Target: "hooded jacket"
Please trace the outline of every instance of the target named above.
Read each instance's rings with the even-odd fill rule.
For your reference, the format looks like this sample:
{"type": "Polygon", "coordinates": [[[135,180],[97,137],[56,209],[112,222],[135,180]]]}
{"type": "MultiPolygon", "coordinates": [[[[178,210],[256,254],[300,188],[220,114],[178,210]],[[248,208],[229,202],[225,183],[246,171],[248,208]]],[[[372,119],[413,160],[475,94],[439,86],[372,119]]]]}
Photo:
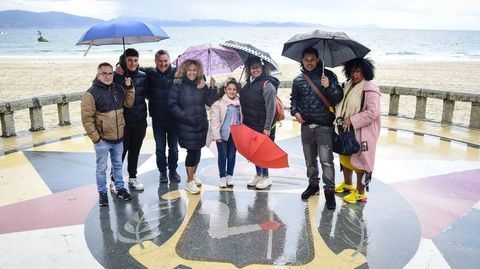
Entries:
{"type": "Polygon", "coordinates": [[[127,91],[120,85],[113,83],[110,85],[106,85],[95,79],[90,87],[83,96],[81,102],[81,117],[83,125],[87,134],[93,143],[98,143],[101,139],[112,143],[120,143],[123,139],[125,122],[124,119],[124,107],[132,107],[135,97],[135,91],[132,85],[127,91]]]}
{"type": "Polygon", "coordinates": [[[317,124],[321,126],[332,126],[335,116],[310,85],[303,76],[304,74],[308,76],[327,99],[333,107],[343,98],[343,90],[339,84],[336,76],[332,71],[325,69],[324,73],[328,78],[330,84],[328,88],[321,87],[321,79],[322,69],[321,71],[321,65],[310,72],[302,69],[302,73],[297,76],[293,81],[290,102],[291,100],[291,115],[294,116],[298,112],[302,117],[306,124],[317,124]]]}
{"type": "Polygon", "coordinates": [[[190,80],[185,76],[179,84],[173,84],[170,90],[168,100],[168,105],[169,111],[174,118],[180,146],[186,149],[200,149],[205,146],[208,129],[208,123],[205,105],[210,106],[215,100],[216,92],[215,88],[209,88],[206,86],[201,89],[197,89],[197,82],[190,80]]]}
{"type": "MultiPolygon", "coordinates": [[[[135,100],[134,105],[130,108],[126,108],[124,114],[125,119],[126,123],[131,122],[145,121],[147,116],[147,106],[145,100],[149,86],[148,78],[145,72],[141,71],[138,68],[134,71],[125,71],[124,75],[120,75],[115,72],[114,78],[114,82],[121,85],[125,88],[125,78],[127,75],[132,78],[132,82],[135,88],[135,100]]],[[[125,66],[125,70],[127,70],[125,66]]]]}

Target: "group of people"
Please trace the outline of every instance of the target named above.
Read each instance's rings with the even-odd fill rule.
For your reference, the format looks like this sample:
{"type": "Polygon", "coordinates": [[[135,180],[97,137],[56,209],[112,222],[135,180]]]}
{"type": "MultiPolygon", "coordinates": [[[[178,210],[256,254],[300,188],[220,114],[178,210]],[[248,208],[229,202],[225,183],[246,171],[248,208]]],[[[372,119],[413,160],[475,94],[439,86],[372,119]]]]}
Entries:
{"type": "MultiPolygon", "coordinates": [[[[178,68],[171,66],[168,52],[161,50],[155,53],[155,68],[140,68],[138,63],[139,53],[133,49],[127,49],[120,59],[119,64],[115,69],[108,63],[101,63],[98,67],[97,74],[92,86],[83,96],[81,105],[82,121],[88,135],[94,144],[97,165],[96,175],[100,206],[108,206],[107,185],[107,160],[110,153],[112,167],[110,189],[123,200],[130,200],[131,196],[124,186],[122,175],[122,163],[128,155],[128,185],[136,190],[143,190],[143,185],[137,177],[137,166],[140,149],[146,132],[147,100],[149,114],[152,118],[152,127],[156,145],[156,157],[160,183],[182,181],[177,171],[178,153],[177,143],[187,150],[185,164],[187,177],[185,190],[192,194],[200,193],[201,180],[195,175],[201,158],[201,148],[215,141],[218,152],[219,186],[223,188],[234,185],[234,173],[236,150],[231,133],[231,125],[243,124],[275,140],[275,102],[279,81],[271,75],[270,66],[258,57],[249,57],[245,63],[246,81],[244,85],[230,77],[217,89],[215,80],[211,78],[207,86],[202,63],[193,59],[184,61],[178,68]],[[210,117],[207,117],[206,106],[210,106],[210,117]],[[165,150],[168,142],[168,156],[165,150]]],[[[354,59],[344,64],[344,72],[347,79],[342,89],[334,72],[323,68],[318,51],[312,47],[302,51],[301,72],[293,81],[291,96],[291,113],[301,125],[301,138],[309,182],[307,189],[300,195],[303,200],[319,192],[319,171],[317,155],[320,160],[327,209],[334,209],[336,205],[334,192],[352,192],[343,199],[350,203],[366,200],[365,189],[366,179],[373,171],[375,148],[380,129],[380,92],[378,86],[371,81],[374,77],[374,65],[367,59],[354,59]],[[335,173],[332,146],[335,128],[355,129],[356,138],[361,145],[361,150],[351,156],[340,156],[341,169],[345,180],[335,187],[335,173]],[[357,187],[352,184],[353,170],[357,177],[357,187]],[[337,128],[333,123],[339,120],[341,124],[337,128]]],[[[261,190],[267,188],[272,184],[268,169],[256,166],[256,173],[246,184],[261,190]]]]}

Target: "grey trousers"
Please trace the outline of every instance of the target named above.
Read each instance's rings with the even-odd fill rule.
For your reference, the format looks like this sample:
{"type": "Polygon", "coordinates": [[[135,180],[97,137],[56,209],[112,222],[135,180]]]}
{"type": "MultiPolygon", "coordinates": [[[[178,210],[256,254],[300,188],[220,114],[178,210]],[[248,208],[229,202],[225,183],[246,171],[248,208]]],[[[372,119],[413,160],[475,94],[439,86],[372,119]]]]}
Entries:
{"type": "Polygon", "coordinates": [[[332,145],[333,135],[333,127],[318,126],[313,128],[306,124],[301,125],[301,138],[307,171],[307,175],[310,183],[319,183],[319,170],[317,156],[319,157],[322,170],[322,180],[327,188],[335,188],[335,173],[334,169],[332,145]]]}

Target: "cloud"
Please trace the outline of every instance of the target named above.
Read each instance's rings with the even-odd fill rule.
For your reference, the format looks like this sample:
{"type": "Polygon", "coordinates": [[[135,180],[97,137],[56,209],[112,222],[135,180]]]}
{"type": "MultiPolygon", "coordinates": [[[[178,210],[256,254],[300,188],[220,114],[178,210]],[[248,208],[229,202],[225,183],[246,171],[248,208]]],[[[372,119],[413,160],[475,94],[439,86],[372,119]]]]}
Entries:
{"type": "Polygon", "coordinates": [[[268,0],[250,0],[236,1],[214,0],[193,1],[189,0],[164,1],[152,0],[121,0],[117,1],[109,0],[96,1],[90,0],[3,0],[0,4],[0,9],[22,9],[36,11],[61,11],[78,15],[89,16],[104,19],[110,19],[119,16],[133,16],[148,17],[160,20],[220,19],[235,21],[249,21],[304,22],[335,26],[349,26],[373,24],[382,27],[407,28],[444,29],[480,29],[480,20],[476,19],[480,16],[480,1],[462,0],[451,1],[443,0],[408,0],[398,1],[376,0],[363,0],[359,2],[343,0],[328,1],[322,0],[302,0],[290,1],[268,0]]]}

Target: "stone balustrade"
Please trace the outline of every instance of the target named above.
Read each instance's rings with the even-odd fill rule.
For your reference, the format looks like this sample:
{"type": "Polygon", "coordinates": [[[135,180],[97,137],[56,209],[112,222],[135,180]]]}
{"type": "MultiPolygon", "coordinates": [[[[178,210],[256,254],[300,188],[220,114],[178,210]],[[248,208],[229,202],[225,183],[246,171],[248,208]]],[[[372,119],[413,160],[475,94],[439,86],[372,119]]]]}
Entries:
{"type": "MultiPolygon", "coordinates": [[[[470,118],[468,127],[473,128],[480,129],[480,94],[466,93],[417,88],[381,85],[381,92],[390,96],[388,115],[393,116],[398,116],[399,106],[401,96],[416,96],[416,102],[414,119],[421,120],[426,120],[427,98],[443,100],[443,106],[441,123],[446,124],[452,124],[453,113],[455,106],[455,102],[464,102],[471,103],[470,118]]],[[[0,117],[2,129],[2,137],[6,137],[15,136],[14,112],[28,108],[30,113],[30,122],[31,127],[29,130],[33,132],[37,131],[44,130],[42,107],[56,104],[58,109],[58,120],[60,126],[70,125],[69,103],[80,101],[84,92],[74,92],[76,93],[48,95],[40,96],[26,99],[4,102],[0,102],[0,117]]],[[[279,88],[291,88],[292,81],[282,81],[279,88]]]]}

